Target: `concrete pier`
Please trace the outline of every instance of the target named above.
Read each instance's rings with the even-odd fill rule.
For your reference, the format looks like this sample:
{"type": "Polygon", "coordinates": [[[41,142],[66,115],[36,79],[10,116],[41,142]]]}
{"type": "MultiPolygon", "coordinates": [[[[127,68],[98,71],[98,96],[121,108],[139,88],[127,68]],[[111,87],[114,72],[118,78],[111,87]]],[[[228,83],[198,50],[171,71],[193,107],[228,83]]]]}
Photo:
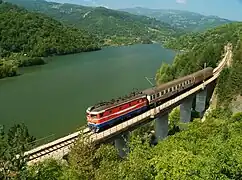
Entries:
{"type": "Polygon", "coordinates": [[[190,96],[186,99],[184,101],[180,106],[180,122],[185,123],[187,123],[191,121],[191,113],[192,107],[194,96],[195,95],[192,95],[190,96]]]}
{"type": "Polygon", "coordinates": [[[159,116],[155,119],[155,135],[156,139],[155,142],[157,143],[158,141],[163,139],[167,137],[168,133],[168,116],[169,112],[167,112],[159,116]]]}
{"type": "Polygon", "coordinates": [[[115,146],[117,149],[120,156],[121,157],[123,158],[124,157],[129,153],[128,140],[129,142],[129,132],[124,132],[126,133],[123,133],[117,136],[115,140],[115,146]]]}
{"type": "Polygon", "coordinates": [[[207,87],[205,87],[205,89],[199,92],[196,96],[196,105],[195,110],[200,113],[201,116],[205,110],[206,103],[207,97],[207,87]]]}

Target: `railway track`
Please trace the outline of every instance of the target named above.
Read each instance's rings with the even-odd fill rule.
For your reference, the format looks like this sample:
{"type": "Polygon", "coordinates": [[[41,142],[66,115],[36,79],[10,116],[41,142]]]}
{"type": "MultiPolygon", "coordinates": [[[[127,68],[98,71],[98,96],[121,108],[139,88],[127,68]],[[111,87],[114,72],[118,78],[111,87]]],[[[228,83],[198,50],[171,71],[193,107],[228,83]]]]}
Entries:
{"type": "Polygon", "coordinates": [[[78,131],[74,133],[64,137],[56,140],[44,145],[38,147],[32,150],[25,152],[24,155],[26,157],[28,157],[28,162],[30,162],[43,156],[45,156],[52,153],[53,152],[60,150],[64,148],[69,148],[77,139],[80,134],[89,135],[94,134],[87,128],[83,129],[85,130],[78,131]]]}
{"type": "MultiPolygon", "coordinates": [[[[56,140],[47,144],[40,146],[24,153],[24,156],[28,158],[28,164],[31,164],[37,162],[41,159],[44,159],[43,156],[48,157],[52,157],[57,156],[59,155],[54,155],[55,153],[58,154],[61,150],[61,154],[64,155],[68,153],[68,150],[71,146],[78,138],[80,134],[85,134],[83,135],[90,136],[94,134],[94,133],[89,130],[89,128],[86,128],[82,130],[69,135],[62,138],[56,140]]],[[[226,64],[228,60],[228,59],[232,57],[231,45],[229,45],[226,47],[227,51],[223,59],[219,64],[214,70],[213,72],[214,76],[218,76],[218,75],[226,64]]]]}

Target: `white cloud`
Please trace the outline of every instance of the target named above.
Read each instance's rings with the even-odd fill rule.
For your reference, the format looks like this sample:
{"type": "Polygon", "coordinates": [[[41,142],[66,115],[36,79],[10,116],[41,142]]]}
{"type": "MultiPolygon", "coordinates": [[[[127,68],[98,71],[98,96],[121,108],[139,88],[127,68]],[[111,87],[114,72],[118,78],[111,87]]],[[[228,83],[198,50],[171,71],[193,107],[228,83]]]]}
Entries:
{"type": "Polygon", "coordinates": [[[176,3],[182,4],[186,4],[187,3],[186,0],[176,0],[176,3]]]}

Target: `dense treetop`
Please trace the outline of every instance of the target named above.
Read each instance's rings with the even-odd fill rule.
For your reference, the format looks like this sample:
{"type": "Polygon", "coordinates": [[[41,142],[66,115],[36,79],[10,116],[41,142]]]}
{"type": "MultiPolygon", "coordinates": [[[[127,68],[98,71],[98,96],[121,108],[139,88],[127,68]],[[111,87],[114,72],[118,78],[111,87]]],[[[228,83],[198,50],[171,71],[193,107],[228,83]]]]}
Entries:
{"type": "Polygon", "coordinates": [[[0,32],[1,34],[0,44],[1,50],[1,57],[5,57],[11,53],[25,53],[31,56],[39,57],[42,56],[46,56],[56,54],[65,54],[69,53],[86,51],[96,49],[97,45],[94,38],[86,32],[78,29],[70,28],[64,26],[60,23],[50,18],[37,13],[31,13],[26,10],[13,5],[7,3],[3,3],[0,7],[0,26],[2,27],[0,32]]]}
{"type": "Polygon", "coordinates": [[[218,61],[220,61],[224,50],[224,46],[230,41],[235,47],[240,37],[240,33],[242,29],[242,23],[229,23],[231,24],[226,24],[218,27],[212,30],[207,31],[202,33],[193,33],[189,35],[185,35],[177,38],[166,43],[165,46],[171,48],[176,49],[181,51],[176,57],[173,64],[171,66],[167,65],[162,66],[159,70],[157,74],[157,81],[161,82],[165,82],[172,79],[189,74],[203,68],[205,62],[207,66],[216,67],[218,61]]]}
{"type": "Polygon", "coordinates": [[[87,30],[90,32],[95,33],[102,40],[105,45],[117,45],[122,44],[145,43],[150,42],[150,40],[159,41],[163,42],[178,34],[179,32],[168,24],[157,20],[155,18],[151,18],[143,16],[139,16],[128,13],[115,10],[108,9],[103,7],[88,7],[79,5],[69,4],[64,3],[64,4],[57,3],[40,0],[33,1],[31,0],[8,0],[8,2],[12,2],[22,6],[30,10],[43,13],[63,22],[66,24],[87,30]]]}
{"type": "Polygon", "coordinates": [[[125,179],[129,180],[134,179],[145,180],[164,179],[239,179],[242,175],[241,167],[242,165],[242,158],[241,154],[242,146],[242,140],[241,136],[242,130],[242,113],[231,115],[215,110],[208,116],[206,121],[202,123],[197,119],[189,125],[189,129],[180,132],[167,138],[154,147],[150,145],[148,139],[144,140],[141,139],[142,133],[138,136],[131,136],[129,144],[130,152],[126,158],[122,159],[118,157],[117,151],[113,145],[102,145],[98,148],[93,146],[93,144],[84,144],[82,136],[76,143],[69,154],[68,163],[63,163],[53,160],[49,160],[42,162],[27,169],[23,168],[15,170],[16,174],[23,178],[43,180],[50,179],[72,179],[76,180],[81,179],[88,179],[103,180],[114,179],[121,180],[125,179]]]}
{"type": "Polygon", "coordinates": [[[8,3],[1,3],[0,8],[0,77],[11,76],[16,74],[16,66],[25,66],[45,63],[41,59],[35,57],[44,57],[52,55],[58,55],[88,51],[99,49],[99,46],[95,37],[91,35],[86,31],[74,28],[67,27],[63,25],[59,22],[41,14],[29,12],[24,9],[8,3]]]}
{"type": "Polygon", "coordinates": [[[242,29],[242,24],[241,22],[235,23],[230,23],[216,27],[217,28],[207,30],[207,31],[200,33],[191,33],[183,35],[166,43],[166,47],[169,47],[174,49],[183,50],[190,50],[195,51],[199,48],[202,49],[207,46],[205,45],[212,44],[216,44],[214,45],[223,44],[229,41],[230,42],[234,44],[236,44],[237,41],[241,33],[242,29]]]}
{"type": "Polygon", "coordinates": [[[242,94],[241,89],[242,67],[242,47],[241,43],[242,35],[242,23],[232,23],[223,25],[211,30],[201,33],[193,33],[189,35],[185,35],[178,38],[167,43],[166,46],[174,49],[183,50],[180,54],[177,55],[172,65],[163,64],[157,72],[156,77],[158,83],[166,82],[175,78],[189,74],[203,68],[205,62],[209,66],[213,67],[217,67],[217,62],[221,60],[225,45],[230,41],[233,45],[233,62],[231,68],[225,68],[221,74],[219,78],[218,89],[218,97],[220,104],[226,103],[226,106],[238,95],[242,94]]]}

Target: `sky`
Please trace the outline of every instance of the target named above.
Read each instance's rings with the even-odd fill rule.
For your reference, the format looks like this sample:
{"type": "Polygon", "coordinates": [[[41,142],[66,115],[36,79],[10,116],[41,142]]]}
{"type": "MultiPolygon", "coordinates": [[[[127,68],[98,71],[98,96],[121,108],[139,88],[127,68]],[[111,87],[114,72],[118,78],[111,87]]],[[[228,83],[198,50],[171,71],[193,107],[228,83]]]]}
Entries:
{"type": "Polygon", "coordinates": [[[206,15],[213,15],[232,20],[242,21],[242,0],[47,0],[49,1],[53,1],[63,3],[68,3],[86,5],[97,5],[102,6],[113,9],[117,9],[135,7],[142,7],[154,9],[170,9],[187,10],[193,12],[195,12],[206,15]]]}

